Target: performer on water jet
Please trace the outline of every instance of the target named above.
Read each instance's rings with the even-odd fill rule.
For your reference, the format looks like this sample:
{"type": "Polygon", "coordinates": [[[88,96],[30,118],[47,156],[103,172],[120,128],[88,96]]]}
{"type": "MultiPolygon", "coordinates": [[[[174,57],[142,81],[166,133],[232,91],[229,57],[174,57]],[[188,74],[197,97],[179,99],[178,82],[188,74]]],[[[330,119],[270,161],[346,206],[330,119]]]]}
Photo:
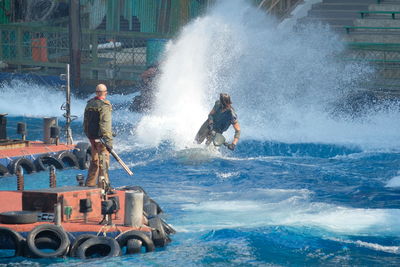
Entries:
{"type": "Polygon", "coordinates": [[[196,135],[195,140],[200,145],[206,138],[206,145],[209,145],[216,133],[222,134],[224,132],[232,125],[235,131],[233,143],[226,145],[230,150],[234,150],[239,140],[240,136],[240,126],[237,117],[237,115],[233,108],[230,96],[226,93],[221,93],[219,101],[216,101],[213,108],[209,114],[208,118],[203,124],[196,135]]]}

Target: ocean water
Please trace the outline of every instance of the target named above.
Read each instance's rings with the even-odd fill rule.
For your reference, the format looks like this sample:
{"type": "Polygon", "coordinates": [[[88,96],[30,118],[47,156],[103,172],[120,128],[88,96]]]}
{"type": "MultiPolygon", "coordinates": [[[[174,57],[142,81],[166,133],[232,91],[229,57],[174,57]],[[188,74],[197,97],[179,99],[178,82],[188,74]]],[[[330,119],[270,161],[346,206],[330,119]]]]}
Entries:
{"type": "MultiPolygon", "coordinates": [[[[111,102],[121,107],[113,112],[113,123],[116,134],[115,149],[136,175],[130,177],[112,160],[110,173],[112,186],[141,185],[164,209],[166,219],[177,231],[171,244],[153,253],[83,261],[75,259],[0,259],[0,265],[23,266],[193,266],[398,266],[400,262],[400,137],[400,114],[397,102],[361,107],[355,112],[354,106],[342,100],[362,89],[362,83],[373,76],[374,69],[363,63],[344,63],[337,59],[344,48],[339,37],[323,25],[308,25],[296,30],[276,28],[276,21],[243,1],[227,0],[218,2],[207,14],[187,25],[177,37],[169,43],[161,65],[162,75],[158,78],[155,110],[147,114],[127,112],[127,106],[133,95],[110,95],[111,102]],[[218,97],[219,92],[230,92],[242,129],[242,137],[234,153],[224,148],[217,151],[198,151],[201,146],[193,144],[194,136],[218,97]]],[[[63,93],[52,87],[15,80],[0,86],[0,113],[9,113],[9,137],[15,137],[16,121],[28,122],[28,139],[41,139],[42,116],[57,116],[63,124],[62,112],[59,108],[64,100],[63,93]]],[[[75,141],[86,141],[82,131],[82,115],[86,100],[73,97],[72,114],[79,116],[72,126],[75,141]]],[[[46,172],[26,176],[26,188],[44,188],[49,183],[46,172]]],[[[75,174],[86,173],[79,170],[67,170],[57,173],[58,185],[75,185],[75,174]]],[[[1,190],[16,188],[16,178],[0,178],[1,190]]],[[[234,132],[230,130],[224,135],[231,141],[234,132]]]]}

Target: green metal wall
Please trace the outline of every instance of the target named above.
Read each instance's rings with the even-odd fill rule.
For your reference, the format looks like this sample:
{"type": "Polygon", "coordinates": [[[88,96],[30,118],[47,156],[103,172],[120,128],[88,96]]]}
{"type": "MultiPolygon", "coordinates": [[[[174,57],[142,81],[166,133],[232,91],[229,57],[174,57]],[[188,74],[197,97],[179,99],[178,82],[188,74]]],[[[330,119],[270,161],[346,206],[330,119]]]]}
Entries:
{"type": "Polygon", "coordinates": [[[141,25],[141,32],[145,32],[152,33],[157,32],[157,17],[159,9],[160,1],[158,0],[136,0],[138,1],[134,1],[133,10],[133,15],[138,17],[140,21],[141,25]]]}
{"type": "Polygon", "coordinates": [[[115,0],[111,1],[107,1],[107,19],[106,30],[119,31],[120,16],[129,21],[129,29],[132,29],[132,17],[135,16],[140,20],[140,32],[155,33],[160,32],[160,29],[167,29],[165,33],[174,33],[178,31],[181,26],[190,20],[198,16],[205,10],[208,0],[129,0],[115,0]],[[163,16],[169,18],[161,22],[160,21],[161,12],[164,12],[169,9],[169,14],[163,16]],[[159,23],[166,23],[162,28],[159,23]],[[168,8],[165,7],[169,4],[168,8]]]}
{"type": "Polygon", "coordinates": [[[3,0],[1,1],[0,2],[0,24],[7,24],[11,21],[10,20],[9,16],[6,15],[6,10],[9,11],[10,11],[11,7],[11,0],[3,0]]]}

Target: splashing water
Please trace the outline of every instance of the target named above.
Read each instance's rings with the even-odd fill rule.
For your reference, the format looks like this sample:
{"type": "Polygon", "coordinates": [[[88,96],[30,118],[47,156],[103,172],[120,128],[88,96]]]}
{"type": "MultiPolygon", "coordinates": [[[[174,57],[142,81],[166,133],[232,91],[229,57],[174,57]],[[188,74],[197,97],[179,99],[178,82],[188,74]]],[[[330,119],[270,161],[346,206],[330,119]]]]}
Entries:
{"type": "MultiPolygon", "coordinates": [[[[5,83],[0,85],[0,106],[2,111],[10,114],[11,115],[20,115],[33,117],[52,116],[60,117],[66,112],[60,109],[61,105],[65,102],[65,92],[63,92],[54,87],[36,84],[31,82],[16,79],[11,81],[9,85],[5,83]]],[[[73,115],[82,115],[86,102],[73,97],[71,98],[72,106],[73,115]]]]}
{"type": "Polygon", "coordinates": [[[159,80],[154,111],[147,116],[143,117],[137,129],[137,135],[140,141],[152,145],[157,145],[163,141],[170,141],[178,148],[190,145],[196,132],[212,107],[220,92],[227,92],[231,94],[243,130],[242,134],[243,138],[260,140],[277,140],[287,142],[323,142],[368,144],[375,143],[381,145],[394,142],[398,143],[397,133],[400,129],[398,112],[389,111],[371,115],[368,121],[351,121],[336,117],[332,112],[335,103],[344,96],[358,89],[359,82],[367,80],[373,69],[361,63],[345,63],[339,60],[340,54],[345,48],[339,37],[330,31],[328,27],[317,25],[304,27],[296,30],[286,29],[277,29],[277,22],[261,11],[240,0],[221,1],[206,15],[194,21],[183,29],[176,41],[170,42],[166,50],[165,60],[162,65],[162,75],[159,80]],[[384,138],[379,138],[382,127],[387,129],[384,138]]]}

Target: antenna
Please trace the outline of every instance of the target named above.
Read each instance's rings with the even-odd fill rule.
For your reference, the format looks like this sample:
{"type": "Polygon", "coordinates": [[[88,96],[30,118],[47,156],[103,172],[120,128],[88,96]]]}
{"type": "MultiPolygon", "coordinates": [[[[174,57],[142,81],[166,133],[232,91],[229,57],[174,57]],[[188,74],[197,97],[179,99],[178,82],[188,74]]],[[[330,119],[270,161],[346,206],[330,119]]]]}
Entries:
{"type": "Polygon", "coordinates": [[[66,81],[66,85],[62,86],[63,91],[65,88],[66,92],[66,102],[61,106],[61,110],[65,110],[66,111],[63,115],[66,119],[66,124],[64,128],[65,129],[67,144],[72,144],[73,142],[71,126],[72,121],[76,119],[77,117],[75,116],[71,116],[71,100],[70,79],[70,66],[68,63],[66,66],[66,74],[62,74],[60,75],[60,79],[66,81]]]}

